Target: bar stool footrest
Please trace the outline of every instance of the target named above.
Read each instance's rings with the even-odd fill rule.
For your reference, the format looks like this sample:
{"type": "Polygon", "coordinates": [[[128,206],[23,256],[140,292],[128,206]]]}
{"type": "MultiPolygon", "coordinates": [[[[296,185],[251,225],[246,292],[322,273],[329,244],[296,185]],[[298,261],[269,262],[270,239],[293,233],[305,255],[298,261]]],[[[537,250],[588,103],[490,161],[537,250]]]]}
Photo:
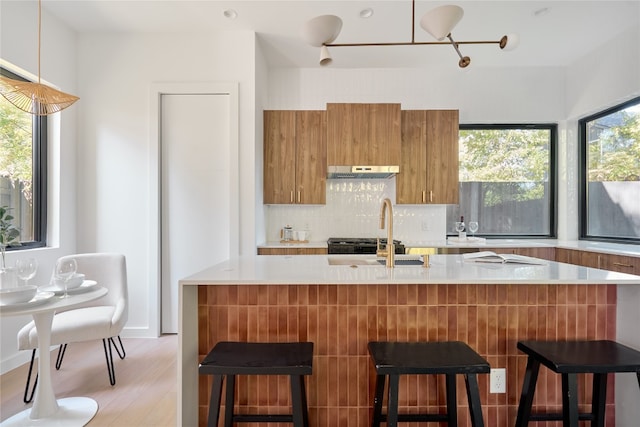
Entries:
{"type": "MultiPolygon", "coordinates": [[[[532,413],[529,418],[529,421],[563,421],[563,413],[532,413]]],[[[577,418],[581,421],[591,421],[595,418],[592,413],[579,413],[577,418]]]]}
{"type": "Polygon", "coordinates": [[[233,414],[233,422],[243,423],[256,422],[260,422],[273,423],[280,422],[293,423],[293,416],[290,414],[233,414]]]}
{"type": "MultiPolygon", "coordinates": [[[[398,414],[397,417],[398,422],[440,422],[448,420],[448,414],[398,414]]],[[[387,422],[387,414],[380,414],[380,422],[387,422]]]]}

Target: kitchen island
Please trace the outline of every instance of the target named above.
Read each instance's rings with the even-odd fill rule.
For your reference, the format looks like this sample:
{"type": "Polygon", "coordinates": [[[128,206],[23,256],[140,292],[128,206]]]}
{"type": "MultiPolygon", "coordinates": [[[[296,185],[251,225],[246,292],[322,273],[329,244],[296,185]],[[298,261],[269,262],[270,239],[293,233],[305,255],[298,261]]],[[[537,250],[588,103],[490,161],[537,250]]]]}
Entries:
{"type": "MultiPolygon", "coordinates": [[[[637,327],[640,322],[640,277],[542,260],[536,265],[471,263],[456,255],[435,255],[430,257],[431,267],[405,266],[388,269],[382,266],[362,265],[357,257],[340,265],[329,265],[336,256],[250,256],[229,260],[180,281],[178,425],[205,425],[210,379],[198,377],[197,364],[217,341],[227,340],[254,341],[314,341],[314,371],[307,383],[311,426],[366,426],[370,424],[374,377],[374,372],[366,350],[366,342],[374,340],[460,340],[466,342],[497,368],[507,368],[507,394],[489,394],[488,376],[480,376],[481,397],[486,424],[494,426],[513,425],[526,359],[515,347],[520,339],[613,339],[640,349],[637,327]]],[[[266,410],[274,413],[288,411],[288,383],[284,377],[239,378],[239,401],[247,411],[266,410]]],[[[612,386],[607,398],[607,417],[625,426],[640,418],[640,393],[635,375],[617,375],[615,382],[615,406],[612,386]]],[[[435,412],[444,407],[443,393],[444,385],[441,379],[409,377],[401,385],[400,406],[420,405],[435,412]]],[[[560,403],[560,379],[541,371],[539,391],[534,401],[534,409],[557,408],[560,403]]],[[[458,393],[460,426],[469,425],[464,393],[458,393]]],[[[589,377],[581,382],[582,402],[590,398],[589,377]]]]}

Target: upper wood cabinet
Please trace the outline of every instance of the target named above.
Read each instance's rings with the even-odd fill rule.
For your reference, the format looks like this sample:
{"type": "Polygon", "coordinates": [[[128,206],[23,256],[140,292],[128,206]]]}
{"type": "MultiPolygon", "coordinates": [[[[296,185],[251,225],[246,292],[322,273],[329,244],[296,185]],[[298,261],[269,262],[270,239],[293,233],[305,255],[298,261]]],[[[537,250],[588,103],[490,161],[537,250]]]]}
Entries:
{"type": "Polygon", "coordinates": [[[328,132],[327,153],[327,161],[329,166],[387,166],[400,164],[400,129],[401,111],[400,104],[347,104],[327,103],[327,128],[328,132]]]}
{"type": "Polygon", "coordinates": [[[396,204],[458,204],[459,196],[458,132],[459,128],[459,115],[458,110],[407,110],[401,112],[401,154],[400,171],[396,179],[396,204]]]}
{"type": "Polygon", "coordinates": [[[326,111],[264,111],[264,204],[326,204],[326,178],[327,174],[326,161],[326,111]]]}

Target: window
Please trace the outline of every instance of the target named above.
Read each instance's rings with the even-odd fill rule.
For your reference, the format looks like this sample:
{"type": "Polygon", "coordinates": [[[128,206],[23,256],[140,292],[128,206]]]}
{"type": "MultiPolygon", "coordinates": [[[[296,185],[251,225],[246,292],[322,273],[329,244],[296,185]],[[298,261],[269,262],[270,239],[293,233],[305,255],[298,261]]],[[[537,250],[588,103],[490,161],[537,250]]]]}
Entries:
{"type": "Polygon", "coordinates": [[[555,237],[555,154],[557,127],[554,123],[534,125],[461,125],[459,136],[459,205],[451,205],[447,207],[448,234],[455,234],[454,223],[463,215],[466,222],[479,221],[478,235],[488,237],[555,237]]]}
{"type": "Polygon", "coordinates": [[[580,139],[580,235],[580,239],[605,240],[634,243],[640,242],[640,97],[579,121],[580,139]]]}
{"type": "MultiPolygon", "coordinates": [[[[29,114],[20,110],[7,101],[4,97],[0,96],[0,206],[8,206],[14,219],[14,226],[20,229],[22,246],[17,248],[26,248],[44,246],[46,238],[46,198],[47,154],[47,120],[46,116],[41,117],[29,114]]],[[[0,67],[0,74],[6,77],[19,80],[25,79],[0,67]]]]}

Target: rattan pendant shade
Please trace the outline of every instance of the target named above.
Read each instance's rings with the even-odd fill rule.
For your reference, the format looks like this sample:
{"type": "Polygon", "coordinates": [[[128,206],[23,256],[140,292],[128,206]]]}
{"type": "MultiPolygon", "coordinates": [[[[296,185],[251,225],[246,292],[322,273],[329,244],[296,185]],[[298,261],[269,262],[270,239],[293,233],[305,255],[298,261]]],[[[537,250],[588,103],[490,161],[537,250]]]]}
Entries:
{"type": "Polygon", "coordinates": [[[0,76],[0,94],[12,104],[21,110],[39,116],[52,114],[60,111],[68,107],[78,100],[78,97],[57,90],[40,82],[40,50],[41,28],[41,0],[38,3],[38,83],[32,82],[22,81],[0,76]]]}
{"type": "Polygon", "coordinates": [[[0,77],[0,92],[8,101],[21,110],[36,115],[49,115],[60,111],[68,107],[78,100],[78,97],[62,92],[40,83],[22,81],[11,79],[4,77],[0,77]]]}

